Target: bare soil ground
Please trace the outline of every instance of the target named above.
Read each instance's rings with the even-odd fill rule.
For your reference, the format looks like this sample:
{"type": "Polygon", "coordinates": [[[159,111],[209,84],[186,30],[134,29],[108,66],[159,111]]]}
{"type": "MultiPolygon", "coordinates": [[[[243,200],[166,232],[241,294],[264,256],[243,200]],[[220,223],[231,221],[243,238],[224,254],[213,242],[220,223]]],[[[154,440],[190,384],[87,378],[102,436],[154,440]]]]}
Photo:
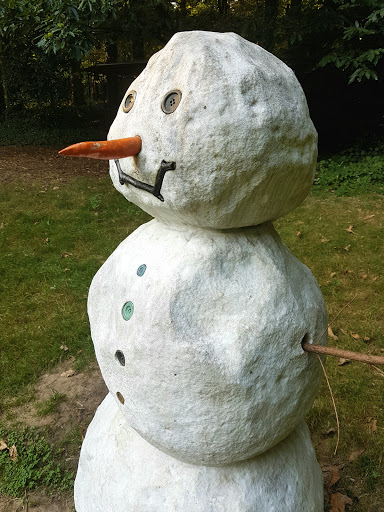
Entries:
{"type": "Polygon", "coordinates": [[[89,176],[98,177],[108,172],[108,163],[104,161],[80,158],[63,157],[57,154],[60,148],[29,146],[24,147],[8,146],[4,146],[0,148],[0,183],[1,185],[11,182],[28,179],[41,179],[48,182],[55,181],[65,181],[73,177],[80,176],[89,176]]]}
{"type": "MultiPolygon", "coordinates": [[[[69,359],[41,377],[35,389],[35,397],[33,401],[16,408],[12,409],[11,419],[1,418],[3,423],[21,424],[19,426],[42,427],[49,427],[48,433],[46,437],[51,441],[59,442],[78,428],[84,438],[87,427],[92,419],[97,408],[108,392],[97,365],[88,368],[83,372],[76,373],[69,377],[65,376],[72,370],[73,360],[69,359]],[[54,412],[45,416],[39,416],[35,404],[48,400],[54,392],[65,395],[65,399],[54,412]]],[[[0,495],[0,512],[18,512],[30,510],[37,512],[73,512],[74,506],[72,493],[48,496],[39,491],[29,493],[24,499],[16,499],[0,495]]],[[[71,453],[66,454],[66,462],[76,471],[80,446],[75,454],[71,453]]]]}

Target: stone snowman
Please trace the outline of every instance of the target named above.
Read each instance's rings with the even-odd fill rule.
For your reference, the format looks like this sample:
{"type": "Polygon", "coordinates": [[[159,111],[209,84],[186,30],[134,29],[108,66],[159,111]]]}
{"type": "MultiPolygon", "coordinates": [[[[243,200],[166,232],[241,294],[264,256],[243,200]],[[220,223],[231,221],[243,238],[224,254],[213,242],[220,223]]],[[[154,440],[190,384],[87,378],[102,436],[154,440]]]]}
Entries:
{"type": "Polygon", "coordinates": [[[97,359],[109,391],[89,427],[83,443],[75,485],[76,512],[321,512],[323,508],[322,478],[304,418],[312,404],[321,379],[321,368],[316,357],[303,351],[301,341],[325,343],[326,313],[323,297],[311,272],[284,247],[271,222],[295,208],[304,200],[312,184],[317,153],[317,134],[311,122],[304,94],[292,70],[267,51],[233,33],[193,32],[176,33],[165,47],[150,59],[146,68],[130,86],[105,142],[82,143],[63,150],[62,154],[110,159],[110,175],[117,190],[155,218],[125,239],[96,273],[89,291],[88,312],[97,359]]]}

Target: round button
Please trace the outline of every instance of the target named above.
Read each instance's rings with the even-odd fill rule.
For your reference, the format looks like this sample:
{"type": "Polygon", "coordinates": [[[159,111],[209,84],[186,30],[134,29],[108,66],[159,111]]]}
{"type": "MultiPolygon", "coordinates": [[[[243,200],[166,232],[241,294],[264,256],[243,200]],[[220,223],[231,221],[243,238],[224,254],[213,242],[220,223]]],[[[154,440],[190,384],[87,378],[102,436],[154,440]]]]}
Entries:
{"type": "Polygon", "coordinates": [[[123,110],[125,113],[129,112],[132,108],[134,104],[136,96],[136,91],[130,91],[126,96],[124,101],[123,104],[123,110]]]}
{"type": "Polygon", "coordinates": [[[119,362],[121,366],[125,366],[125,357],[123,352],[119,350],[118,349],[115,353],[115,357],[118,362],[119,362]]]}
{"type": "Polygon", "coordinates": [[[175,90],[168,92],[164,98],[161,105],[162,111],[167,114],[169,114],[175,111],[179,104],[181,100],[182,94],[179,90],[175,90]]]}
{"type": "Polygon", "coordinates": [[[123,404],[125,403],[125,400],[123,396],[120,392],[117,392],[116,395],[119,401],[123,404]]]}
{"type": "Polygon", "coordinates": [[[147,265],[143,264],[139,266],[137,270],[137,274],[139,277],[143,276],[145,272],[147,267],[145,266],[147,265]]]}
{"type": "Polygon", "coordinates": [[[128,320],[132,317],[134,310],[134,306],[132,302],[130,301],[129,301],[125,303],[122,309],[122,315],[124,319],[124,320],[128,320]]]}

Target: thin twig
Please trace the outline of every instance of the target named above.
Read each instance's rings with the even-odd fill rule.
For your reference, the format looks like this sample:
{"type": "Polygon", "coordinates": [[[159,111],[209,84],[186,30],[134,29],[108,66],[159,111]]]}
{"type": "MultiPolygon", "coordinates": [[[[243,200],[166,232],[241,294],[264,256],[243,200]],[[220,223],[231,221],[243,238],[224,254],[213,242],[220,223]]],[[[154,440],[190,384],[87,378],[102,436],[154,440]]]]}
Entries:
{"type": "Polygon", "coordinates": [[[312,345],[318,345],[320,342],[322,338],[327,331],[329,326],[331,326],[334,322],[340,315],[353,301],[357,296],[357,294],[345,305],[329,323],[321,334],[317,341],[312,345]]]}
{"type": "Polygon", "coordinates": [[[337,348],[333,347],[327,347],[318,345],[314,345],[305,341],[301,344],[304,351],[324,354],[337,357],[341,357],[347,359],[354,360],[365,363],[375,365],[384,365],[384,356],[376,356],[363,353],[359,353],[337,348]]]}
{"type": "Polygon", "coordinates": [[[371,366],[378,372],[383,376],[384,376],[384,372],[380,369],[374,365],[372,364],[371,366]]]}
{"type": "Polygon", "coordinates": [[[338,415],[336,405],[330,383],[326,373],[325,368],[322,361],[320,356],[318,354],[318,358],[320,363],[327,383],[330,393],[335,413],[337,425],[337,441],[336,446],[334,451],[334,455],[336,455],[339,443],[340,437],[340,427],[338,415]]]}

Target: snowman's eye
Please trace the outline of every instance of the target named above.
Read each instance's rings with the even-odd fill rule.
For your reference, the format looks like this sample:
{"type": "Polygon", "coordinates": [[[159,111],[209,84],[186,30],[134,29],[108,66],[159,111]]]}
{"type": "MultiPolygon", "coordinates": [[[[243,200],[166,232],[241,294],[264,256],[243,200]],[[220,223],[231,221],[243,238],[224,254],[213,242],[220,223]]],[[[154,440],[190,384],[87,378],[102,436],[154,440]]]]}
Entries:
{"type": "Polygon", "coordinates": [[[179,104],[181,100],[182,95],[181,91],[177,90],[172,90],[166,94],[162,102],[161,107],[163,112],[167,114],[169,114],[175,111],[179,104]]]}
{"type": "Polygon", "coordinates": [[[125,113],[129,112],[132,108],[133,107],[136,96],[136,91],[130,91],[126,96],[123,103],[123,110],[125,113]]]}

